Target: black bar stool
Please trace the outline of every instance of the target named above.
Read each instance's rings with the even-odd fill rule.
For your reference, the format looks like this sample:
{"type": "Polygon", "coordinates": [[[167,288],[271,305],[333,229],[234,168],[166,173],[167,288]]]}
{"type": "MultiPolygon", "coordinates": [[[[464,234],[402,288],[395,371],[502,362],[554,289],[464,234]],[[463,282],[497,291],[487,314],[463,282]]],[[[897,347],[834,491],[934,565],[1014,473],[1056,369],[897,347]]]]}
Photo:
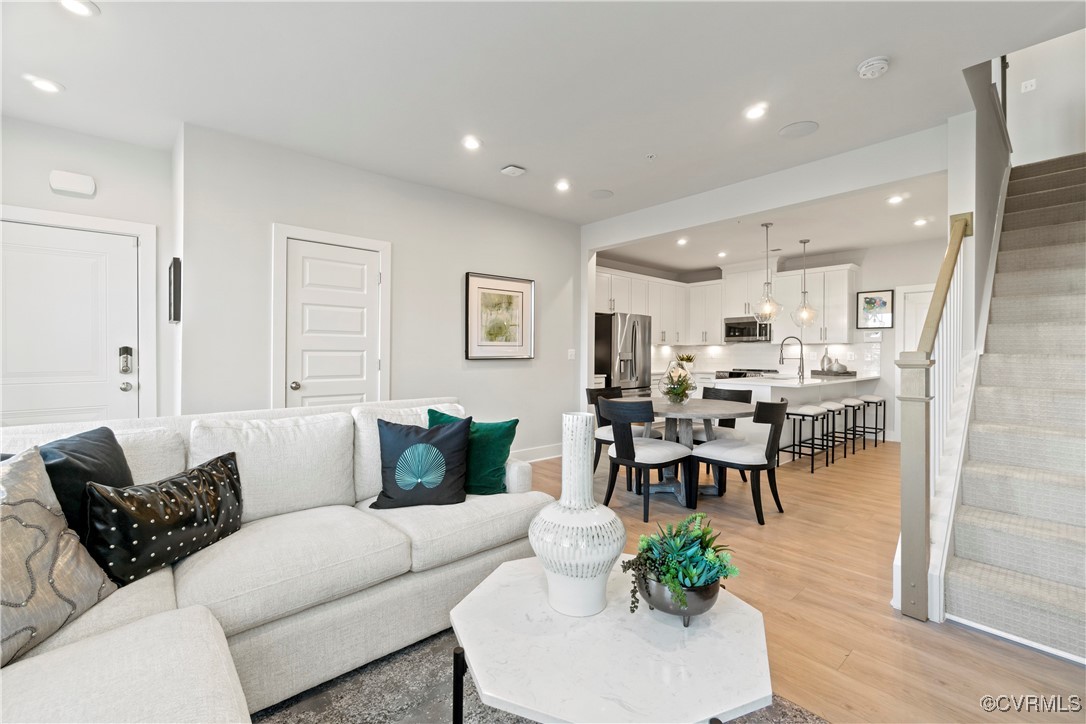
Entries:
{"type": "Polygon", "coordinates": [[[828,428],[827,421],[829,412],[825,409],[811,404],[787,408],[786,418],[792,421],[792,440],[790,444],[779,448],[781,452],[791,453],[793,461],[798,457],[811,457],[811,474],[815,468],[815,458],[819,452],[826,452],[826,465],[830,465],[830,447],[827,437],[828,428]],[[804,423],[811,422],[811,434],[809,438],[803,439],[804,423]]]}
{"type": "Polygon", "coordinates": [[[861,416],[866,404],[860,399],[850,397],[846,397],[838,401],[845,406],[845,415],[844,440],[846,444],[851,441],[853,455],[856,451],[856,440],[862,438],[860,423],[861,416]],[[851,419],[851,425],[848,423],[851,419]]]}
{"type": "Polygon", "coordinates": [[[827,400],[818,402],[816,406],[827,410],[827,422],[829,429],[826,435],[830,448],[830,463],[836,462],[836,447],[838,440],[843,440],[843,456],[847,459],[847,414],[848,408],[841,402],[827,400]],[[841,427],[839,432],[837,425],[839,414],[841,418],[841,427]]]}
{"type": "Polygon", "coordinates": [[[864,442],[866,448],[866,435],[873,435],[874,447],[878,447],[880,432],[882,436],[882,440],[885,444],[886,422],[886,405],[885,398],[877,395],[860,395],[859,399],[864,402],[862,434],[864,442]],[[873,425],[868,425],[866,417],[869,407],[873,412],[873,425]],[[881,412],[881,424],[880,420],[880,410],[881,412]]]}

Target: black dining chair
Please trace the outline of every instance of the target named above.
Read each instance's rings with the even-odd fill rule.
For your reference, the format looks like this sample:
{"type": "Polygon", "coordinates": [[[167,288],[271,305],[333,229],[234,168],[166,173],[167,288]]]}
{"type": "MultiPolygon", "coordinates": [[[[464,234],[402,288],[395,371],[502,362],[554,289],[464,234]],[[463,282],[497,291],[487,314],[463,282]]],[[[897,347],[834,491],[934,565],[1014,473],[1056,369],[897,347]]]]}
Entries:
{"type": "MultiPolygon", "coordinates": [[[[601,398],[610,399],[617,399],[622,397],[622,387],[605,387],[601,388],[586,388],[587,403],[595,408],[597,428],[594,434],[595,449],[594,456],[593,471],[597,470],[603,446],[612,444],[614,439],[611,427],[611,421],[601,414],[597,401],[601,398]]],[[[633,431],[635,436],[643,436],[644,428],[640,425],[635,425],[633,431]]],[[[662,438],[662,433],[652,428],[650,435],[656,438],[662,438]]]]}
{"type": "Polygon", "coordinates": [[[688,466],[693,475],[692,486],[696,488],[700,461],[711,463],[713,467],[718,496],[722,496],[726,490],[726,470],[730,468],[750,472],[751,492],[757,519],[760,525],[764,525],[764,520],[761,501],[760,476],[762,471],[766,471],[770,489],[778,511],[784,513],[777,490],[775,472],[781,435],[786,417],[788,403],[784,399],[780,402],[757,402],[753,422],[770,426],[765,447],[751,444],[737,446],[730,441],[710,441],[696,447],[691,454],[694,464],[688,466]]]}
{"type": "MultiPolygon", "coordinates": [[[[751,404],[753,391],[748,389],[744,390],[705,387],[702,394],[703,399],[707,399],[740,402],[747,404],[751,404]]],[[[715,440],[731,440],[735,444],[746,444],[746,438],[735,430],[736,424],[736,419],[722,419],[717,421],[717,426],[713,431],[715,440]]],[[[706,433],[703,425],[695,425],[693,432],[693,439],[695,446],[707,442],[706,433]]],[[[739,470],[742,482],[748,482],[745,470],[739,470]]]]}
{"type": "Polygon", "coordinates": [[[653,404],[650,400],[640,401],[618,401],[600,397],[597,403],[604,417],[610,420],[614,436],[614,442],[609,449],[610,467],[604,505],[608,505],[613,494],[619,468],[623,466],[636,472],[637,492],[643,496],[643,521],[648,523],[651,492],[650,475],[652,470],[662,470],[676,466],[682,470],[682,478],[676,480],[676,484],[688,484],[689,466],[684,464],[689,458],[690,450],[682,444],[660,439],[634,436],[633,424],[651,424],[654,418],[653,404]]]}

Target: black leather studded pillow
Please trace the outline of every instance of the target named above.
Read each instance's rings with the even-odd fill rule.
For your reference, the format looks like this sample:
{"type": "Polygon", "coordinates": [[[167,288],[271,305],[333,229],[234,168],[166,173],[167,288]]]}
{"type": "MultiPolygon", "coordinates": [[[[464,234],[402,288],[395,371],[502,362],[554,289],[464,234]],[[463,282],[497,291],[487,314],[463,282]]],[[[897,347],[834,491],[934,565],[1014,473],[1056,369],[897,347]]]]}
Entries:
{"type": "Polygon", "coordinates": [[[378,426],[382,467],[382,490],[370,507],[376,509],[384,509],[425,505],[444,505],[464,502],[466,495],[465,491],[468,439],[472,417],[457,422],[428,429],[378,420],[378,426]]]}
{"type": "Polygon", "coordinates": [[[87,547],[93,557],[112,578],[122,584],[129,583],[177,561],[238,530],[241,525],[242,495],[235,452],[231,452],[159,482],[120,489],[92,482],[87,485],[88,534],[87,547]]]}

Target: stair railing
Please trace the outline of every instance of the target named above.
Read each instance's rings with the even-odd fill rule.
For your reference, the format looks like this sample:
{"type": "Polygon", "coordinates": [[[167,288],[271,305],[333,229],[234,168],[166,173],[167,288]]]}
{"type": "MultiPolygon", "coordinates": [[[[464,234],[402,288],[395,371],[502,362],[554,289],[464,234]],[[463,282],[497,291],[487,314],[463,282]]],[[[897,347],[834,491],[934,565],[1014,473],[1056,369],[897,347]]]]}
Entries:
{"type": "Polygon", "coordinates": [[[901,352],[896,364],[900,371],[901,444],[900,449],[900,512],[901,610],[903,614],[923,621],[928,619],[928,575],[931,539],[930,531],[931,501],[946,430],[950,420],[951,404],[962,352],[963,282],[961,250],[965,236],[972,231],[972,213],[953,217],[949,241],[939,272],[916,350],[901,352]]]}

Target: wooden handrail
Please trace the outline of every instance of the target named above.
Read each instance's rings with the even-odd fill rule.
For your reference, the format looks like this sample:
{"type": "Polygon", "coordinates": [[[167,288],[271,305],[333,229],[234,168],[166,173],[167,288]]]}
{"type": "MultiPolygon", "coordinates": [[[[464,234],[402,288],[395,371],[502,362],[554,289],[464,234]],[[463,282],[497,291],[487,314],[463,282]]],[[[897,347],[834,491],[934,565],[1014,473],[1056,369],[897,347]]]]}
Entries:
{"type": "Polygon", "coordinates": [[[935,342],[953,277],[954,270],[967,229],[967,220],[959,217],[952,225],[949,243],[942,262],[920,336],[917,351],[923,353],[929,358],[934,349],[935,342]]]}

